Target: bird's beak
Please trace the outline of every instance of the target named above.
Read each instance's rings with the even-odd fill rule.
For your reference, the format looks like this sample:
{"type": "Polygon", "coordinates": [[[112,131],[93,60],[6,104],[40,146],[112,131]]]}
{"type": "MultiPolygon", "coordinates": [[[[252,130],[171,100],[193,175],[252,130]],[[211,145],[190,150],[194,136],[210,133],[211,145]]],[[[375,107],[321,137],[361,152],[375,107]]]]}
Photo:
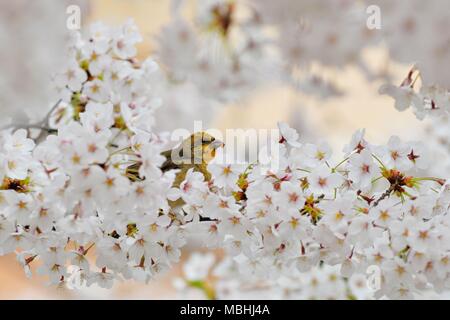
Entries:
{"type": "Polygon", "coordinates": [[[211,147],[214,149],[217,149],[222,147],[222,149],[225,145],[222,141],[218,140],[216,140],[211,143],[211,147]]]}

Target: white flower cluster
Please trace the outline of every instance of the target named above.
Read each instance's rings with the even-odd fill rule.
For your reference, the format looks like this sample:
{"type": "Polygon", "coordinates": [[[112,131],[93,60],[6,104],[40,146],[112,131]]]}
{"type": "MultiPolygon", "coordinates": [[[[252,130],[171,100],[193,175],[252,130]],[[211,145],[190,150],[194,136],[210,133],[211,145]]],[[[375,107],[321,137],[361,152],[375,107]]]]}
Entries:
{"type": "Polygon", "coordinates": [[[414,88],[417,80],[422,78],[420,72],[414,67],[408,74],[400,86],[395,86],[391,84],[386,84],[381,87],[379,91],[383,94],[387,94],[395,100],[395,108],[400,111],[404,111],[411,108],[414,113],[419,120],[424,120],[426,117],[425,135],[431,155],[436,159],[440,159],[427,170],[432,174],[438,174],[441,172],[450,172],[450,110],[450,91],[436,85],[428,86],[422,81],[422,85],[419,91],[414,88]]]}
{"type": "Polygon", "coordinates": [[[157,64],[150,59],[138,62],[135,45],[142,39],[131,21],[112,30],[100,24],[93,25],[86,41],[77,35],[71,45],[67,67],[54,78],[61,98],[42,132],[34,142],[26,129],[1,131],[0,139],[0,254],[15,252],[28,274],[32,264],[38,264],[38,272],[49,276],[50,283],[62,285],[78,282],[110,288],[116,279],[134,279],[146,282],[178,260],[187,235],[198,234],[206,245],[225,248],[236,263],[242,275],[253,275],[275,281],[292,270],[303,271],[310,270],[320,264],[338,266],[345,278],[363,272],[370,264],[379,266],[382,276],[381,287],[376,296],[409,297],[414,291],[429,287],[439,291],[448,285],[449,222],[450,186],[445,180],[420,176],[430,163],[422,144],[405,143],[395,136],[384,146],[373,146],[365,140],[363,131],[357,132],[345,150],[344,160],[333,166],[330,147],[324,142],[316,145],[299,143],[297,132],[284,124],[280,124],[279,156],[271,160],[278,162],[278,169],[269,171],[260,163],[242,164],[221,163],[219,156],[207,167],[213,178],[209,182],[202,173],[189,170],[179,187],[173,187],[176,171],[160,170],[166,160],[160,153],[168,147],[167,135],[154,133],[154,112],[162,104],[156,93],[160,79],[157,64]],[[173,205],[180,197],[185,205],[178,207],[173,205]]]}
{"type": "Polygon", "coordinates": [[[236,262],[231,258],[218,259],[212,254],[193,253],[183,265],[183,276],[174,280],[174,286],[177,290],[180,298],[213,298],[221,300],[275,299],[280,300],[320,300],[371,299],[373,295],[367,285],[367,280],[364,275],[356,274],[348,280],[343,278],[340,273],[339,266],[331,266],[325,265],[313,268],[307,273],[302,273],[294,267],[281,270],[278,279],[272,280],[262,277],[243,275],[240,271],[236,262]]]}
{"type": "Polygon", "coordinates": [[[431,114],[437,117],[450,114],[450,77],[447,71],[450,66],[450,36],[447,31],[450,27],[450,4],[435,0],[425,3],[419,0],[407,1],[403,0],[394,2],[382,0],[373,1],[380,7],[383,21],[383,34],[392,60],[409,64],[416,64],[399,87],[388,83],[380,88],[381,93],[389,95],[395,99],[395,106],[400,112],[411,107],[417,118],[422,119],[431,114]],[[420,78],[421,85],[420,89],[416,89],[418,80],[420,78]],[[418,43],[417,39],[422,39],[418,43]]]}
{"type": "MultiPolygon", "coordinates": [[[[389,70],[373,70],[374,66],[364,59],[364,50],[381,43],[386,47],[390,60],[401,63],[412,64],[416,63],[422,74],[422,78],[425,85],[424,94],[432,96],[435,86],[448,90],[450,86],[450,78],[447,71],[450,66],[450,37],[447,31],[450,27],[450,4],[437,0],[432,0],[425,3],[420,0],[393,0],[355,1],[305,0],[301,1],[281,0],[276,2],[269,0],[253,0],[252,3],[261,17],[262,25],[270,25],[276,27],[280,36],[277,38],[276,45],[287,65],[288,70],[294,66],[300,66],[302,73],[310,74],[312,63],[318,63],[325,66],[341,68],[349,64],[357,66],[371,79],[378,77],[390,77],[389,70]],[[366,10],[375,6],[378,10],[377,29],[370,29],[367,23],[371,20],[372,12],[366,10]]],[[[326,97],[327,89],[322,80],[310,83],[320,95],[326,97]]],[[[301,84],[298,89],[304,90],[305,85],[301,84]]]]}
{"type": "Polygon", "coordinates": [[[136,51],[134,45],[141,39],[133,23],[129,22],[117,29],[109,29],[100,24],[94,25],[86,42],[78,37],[71,49],[69,62],[64,72],[55,77],[62,99],[51,115],[49,128],[43,127],[42,131],[55,132],[36,146],[24,129],[3,131],[0,140],[0,253],[7,254],[17,250],[19,260],[29,273],[31,263],[40,259],[38,272],[49,276],[52,285],[79,281],[111,287],[115,278],[136,279],[146,281],[178,259],[184,241],[179,226],[170,215],[166,194],[173,182],[173,173],[163,173],[159,168],[166,159],[159,154],[165,146],[162,138],[149,132],[152,125],[152,115],[159,102],[152,94],[157,65],[149,59],[140,64],[135,57],[136,51]],[[142,163],[138,172],[129,168],[138,161],[142,163]],[[88,256],[92,249],[95,253],[95,263],[90,262],[88,256]]]}
{"type": "Polygon", "coordinates": [[[449,78],[444,70],[448,69],[450,52],[448,44],[449,10],[445,10],[439,0],[434,0],[424,4],[421,0],[395,2],[382,0],[368,2],[352,1],[306,0],[302,1],[282,0],[275,2],[268,0],[247,1],[233,0],[197,0],[194,24],[188,23],[181,14],[183,1],[174,1],[173,19],[160,33],[158,50],[161,61],[165,64],[174,80],[194,84],[208,96],[224,101],[240,98],[256,87],[276,82],[288,84],[302,92],[324,98],[339,96],[342,92],[333,79],[327,79],[313,70],[316,65],[341,69],[349,65],[357,66],[370,80],[379,77],[390,78],[389,70],[377,70],[365,59],[364,50],[384,42],[390,60],[409,64],[416,63],[422,71],[424,83],[424,94],[431,95],[434,87],[448,88],[449,78]],[[381,10],[378,29],[369,29],[368,24],[370,16],[366,9],[374,5],[381,10]],[[416,38],[426,39],[426,43],[417,43],[416,38]],[[181,49],[185,54],[179,55],[181,49]]]}
{"type": "Polygon", "coordinates": [[[368,3],[380,6],[383,36],[386,41],[390,56],[394,60],[403,63],[409,64],[416,63],[421,72],[423,83],[427,86],[434,86],[450,89],[450,74],[446,71],[450,66],[450,33],[447,31],[450,27],[450,3],[437,0],[430,0],[425,3],[419,0],[400,0],[395,2],[387,0],[368,1],[368,3]]]}
{"type": "Polygon", "coordinates": [[[0,127],[11,121],[25,123],[30,119],[34,121],[39,120],[40,111],[50,106],[49,102],[53,100],[50,78],[51,73],[56,71],[64,61],[64,56],[59,54],[61,49],[64,45],[69,32],[65,26],[65,11],[68,5],[79,5],[83,11],[86,7],[87,2],[83,0],[70,1],[66,0],[58,1],[46,0],[40,1],[18,0],[13,2],[5,1],[0,2],[0,41],[3,46],[0,55],[0,89],[2,93],[0,97],[0,107],[3,115],[0,121],[0,127]],[[38,16],[40,23],[35,23],[38,16]]]}
{"type": "Polygon", "coordinates": [[[395,108],[400,111],[404,111],[411,107],[414,113],[418,119],[423,120],[426,116],[431,115],[435,117],[444,117],[450,115],[450,89],[435,85],[428,85],[423,82],[419,91],[414,88],[417,81],[421,76],[421,74],[414,66],[403,81],[399,87],[391,84],[386,84],[381,87],[379,91],[383,94],[387,94],[395,100],[395,108]]]}
{"type": "Polygon", "coordinates": [[[104,126],[108,128],[111,115],[116,129],[127,129],[150,131],[154,124],[153,113],[161,104],[161,100],[156,94],[161,82],[161,76],[158,65],[152,59],[148,58],[141,62],[136,58],[137,50],[135,45],[143,40],[132,20],[117,28],[110,28],[100,23],[93,24],[85,41],[79,33],[75,33],[69,48],[69,54],[66,65],[63,71],[55,76],[55,85],[62,101],[57,110],[53,125],[57,127],[64,126],[73,119],[78,120],[81,114],[90,106],[92,110],[90,113],[96,114],[103,108],[112,109],[113,114],[101,115],[99,121],[104,121],[104,126]]]}
{"type": "Polygon", "coordinates": [[[363,58],[362,51],[379,41],[381,37],[379,30],[370,30],[366,23],[367,19],[366,8],[361,1],[352,1],[307,0],[301,1],[281,0],[276,2],[269,0],[252,0],[251,2],[261,18],[263,25],[273,27],[277,30],[277,36],[274,42],[278,52],[282,58],[286,76],[282,77],[289,84],[299,91],[322,98],[332,98],[341,95],[342,91],[339,87],[337,79],[328,77],[317,71],[317,65],[329,70],[337,69],[339,73],[348,65],[357,66],[370,78],[377,76],[363,58]]]}
{"type": "Polygon", "coordinates": [[[311,0],[299,1],[283,0],[275,2],[268,0],[252,0],[253,5],[257,8],[264,23],[276,26],[279,30],[280,36],[277,43],[285,61],[290,66],[294,65],[305,66],[316,60],[325,65],[342,67],[351,62],[357,62],[359,54],[363,47],[372,44],[376,34],[367,28],[365,8],[358,5],[357,1],[345,1],[311,0]]]}
{"type": "Polygon", "coordinates": [[[342,276],[349,277],[355,273],[365,273],[366,268],[372,265],[380,266],[383,282],[376,296],[401,297],[410,297],[414,291],[431,285],[436,291],[447,287],[449,278],[448,251],[450,246],[448,213],[450,201],[450,185],[441,179],[415,177],[417,173],[426,168],[429,163],[422,145],[417,143],[405,143],[393,136],[386,146],[373,146],[365,140],[363,131],[357,132],[345,150],[345,159],[337,165],[331,165],[331,151],[327,144],[312,145],[299,143],[295,132],[283,125],[282,148],[279,171],[266,171],[257,164],[249,165],[244,171],[233,165],[212,163],[208,166],[212,173],[214,189],[198,173],[190,172],[179,192],[186,204],[183,210],[194,214],[193,221],[197,220],[195,214],[212,221],[200,223],[195,232],[203,232],[207,245],[225,247],[227,252],[238,262],[241,274],[275,279],[280,276],[280,268],[295,265],[298,270],[307,271],[322,262],[331,265],[341,265],[342,276]]]}
{"type": "Polygon", "coordinates": [[[226,0],[200,0],[197,4],[195,23],[191,24],[181,15],[183,1],[177,1],[178,5],[173,9],[173,17],[170,23],[164,26],[158,37],[158,59],[168,68],[170,78],[177,82],[194,84],[205,96],[224,102],[237,100],[246,93],[262,84],[277,81],[277,59],[271,52],[271,37],[264,32],[264,28],[256,13],[244,1],[226,0]]]}

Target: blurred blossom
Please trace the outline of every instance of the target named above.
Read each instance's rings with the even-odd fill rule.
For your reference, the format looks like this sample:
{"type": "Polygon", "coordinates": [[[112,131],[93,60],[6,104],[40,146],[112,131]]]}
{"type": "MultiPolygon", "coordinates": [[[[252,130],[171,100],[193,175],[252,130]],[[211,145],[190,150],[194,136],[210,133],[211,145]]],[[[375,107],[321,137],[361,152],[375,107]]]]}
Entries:
{"type": "Polygon", "coordinates": [[[385,37],[392,58],[403,63],[412,64],[416,63],[422,74],[423,82],[427,85],[436,85],[446,88],[450,88],[450,74],[446,71],[450,69],[450,34],[448,31],[450,28],[450,4],[448,1],[434,0],[429,1],[411,0],[390,1],[386,0],[377,0],[370,2],[380,6],[382,17],[382,31],[385,37]]]}
{"type": "MultiPolygon", "coordinates": [[[[367,277],[363,274],[354,275],[349,282],[341,276],[338,267],[322,266],[305,273],[300,272],[294,268],[279,269],[280,277],[275,281],[262,276],[243,274],[239,269],[238,264],[228,257],[223,259],[217,259],[218,263],[215,268],[210,264],[203,265],[209,269],[203,277],[196,279],[211,287],[215,294],[216,298],[226,300],[270,299],[309,300],[322,300],[373,299],[373,294],[367,285],[367,277]],[[209,273],[213,274],[213,278],[209,277],[209,273]]],[[[176,285],[179,298],[191,298],[195,296],[205,298],[209,297],[196,286],[190,285],[188,280],[183,286],[179,285],[190,278],[185,272],[182,278],[177,278],[176,285]]],[[[183,263],[183,269],[195,268],[202,257],[209,261],[211,256],[194,252],[188,260],[183,263]]]]}
{"type": "Polygon", "coordinates": [[[163,28],[158,36],[158,58],[168,69],[169,75],[174,81],[189,82],[195,84],[203,95],[222,101],[236,101],[260,85],[278,81],[279,71],[277,59],[271,52],[271,38],[266,34],[256,13],[242,1],[214,0],[199,0],[196,4],[196,14],[193,23],[188,22],[181,14],[183,0],[172,14],[172,21],[163,28]]]}
{"type": "Polygon", "coordinates": [[[62,50],[69,35],[69,31],[66,27],[66,7],[70,4],[78,4],[85,7],[86,2],[82,0],[69,1],[65,0],[61,1],[45,0],[36,1],[22,0],[14,1],[0,0],[0,43],[2,43],[2,50],[0,50],[0,89],[2,93],[0,100],[0,109],[4,113],[0,125],[7,121],[10,116],[25,124],[30,119],[39,120],[40,115],[45,114],[55,102],[55,97],[52,93],[51,78],[53,73],[57,71],[64,61],[65,57],[62,50]]]}
{"type": "MultiPolygon", "coordinates": [[[[437,0],[364,1],[348,0],[220,0],[170,1],[170,16],[154,40],[155,56],[140,57],[139,47],[152,44],[131,18],[113,27],[99,20],[75,33],[66,28],[67,6],[74,3],[86,9],[87,1],[13,1],[0,0],[0,79],[2,122],[12,121],[13,127],[0,131],[0,255],[14,254],[26,275],[43,274],[51,285],[78,290],[72,296],[111,296],[120,281],[135,280],[142,284],[156,283],[159,276],[166,272],[180,297],[210,299],[335,299],[424,298],[449,289],[450,199],[450,2],[437,0]],[[195,120],[223,123],[223,106],[239,105],[232,123],[257,123],[266,117],[259,107],[247,119],[242,108],[250,98],[277,86],[292,90],[295,109],[286,116],[295,129],[282,121],[282,112],[276,109],[270,122],[279,124],[275,144],[276,156],[266,156],[273,166],[266,168],[263,156],[237,165],[217,160],[227,152],[213,149],[216,159],[203,160],[193,167],[177,166],[168,154],[170,130],[190,128],[195,120]],[[383,144],[370,143],[364,127],[345,139],[342,155],[334,152],[319,128],[310,123],[309,114],[300,107],[306,99],[339,101],[347,92],[340,85],[349,67],[366,76],[393,105],[392,112],[412,112],[427,127],[419,142],[400,139],[414,124],[392,123],[392,136],[383,144]],[[364,53],[382,47],[387,53],[386,69],[376,70],[364,53]],[[381,28],[367,28],[367,5],[380,6],[381,28]],[[196,236],[209,253],[194,253],[184,262],[181,253],[190,251],[189,240],[196,236]],[[393,83],[395,64],[410,70],[400,83],[393,83]],[[368,286],[368,268],[380,271],[376,289],[368,286]],[[315,144],[307,141],[308,136],[321,137],[315,144]],[[329,70],[337,72],[335,77],[326,76],[329,70]],[[186,9],[193,9],[191,18],[186,9]]],[[[200,151],[189,145],[187,159],[218,141],[201,133],[200,151]]],[[[327,117],[319,121],[333,125],[340,119],[324,111],[327,117]]],[[[391,113],[380,114],[389,123],[391,113]]]]}

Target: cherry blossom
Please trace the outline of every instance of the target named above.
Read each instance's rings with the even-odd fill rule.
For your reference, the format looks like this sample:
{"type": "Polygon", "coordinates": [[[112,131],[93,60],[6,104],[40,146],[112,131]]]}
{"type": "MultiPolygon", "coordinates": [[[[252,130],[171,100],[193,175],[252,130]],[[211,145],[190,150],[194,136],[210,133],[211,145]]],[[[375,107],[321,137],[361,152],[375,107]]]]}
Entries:
{"type": "MultiPolygon", "coordinates": [[[[275,10],[261,21],[255,11],[242,21],[234,16],[236,3],[232,1],[207,1],[197,14],[198,25],[185,28],[179,12],[175,12],[175,26],[166,28],[160,44],[160,62],[168,66],[166,75],[153,59],[138,60],[135,45],[142,40],[131,20],[119,27],[110,28],[99,23],[92,26],[85,36],[76,35],[68,50],[69,62],[54,79],[60,100],[41,126],[4,129],[0,135],[0,254],[16,253],[27,275],[36,262],[39,274],[47,275],[51,285],[70,285],[76,275],[84,285],[111,288],[117,280],[136,280],[147,283],[179,261],[183,248],[191,236],[198,236],[205,246],[221,248],[227,257],[221,271],[224,278],[214,288],[204,283],[214,259],[194,257],[194,263],[205,266],[184,267],[185,277],[179,287],[201,289],[209,298],[226,297],[225,291],[243,297],[242,285],[254,286],[261,283],[282,298],[356,298],[369,296],[361,287],[362,276],[369,267],[380,268],[380,286],[373,295],[377,298],[408,298],[427,287],[439,292],[448,286],[450,273],[448,268],[450,192],[448,170],[427,175],[431,160],[423,143],[403,141],[395,135],[382,145],[375,145],[366,140],[364,130],[357,131],[343,149],[342,155],[334,154],[328,142],[304,143],[297,131],[279,122],[278,153],[270,157],[272,168],[263,158],[251,163],[235,163],[218,156],[207,165],[208,177],[195,167],[165,170],[163,152],[170,147],[169,133],[155,130],[156,114],[164,109],[160,86],[168,85],[165,76],[215,96],[217,101],[228,101],[256,87],[261,77],[254,68],[278,67],[278,61],[265,65],[267,38],[254,30],[262,23],[272,23],[285,31],[275,10]],[[244,43],[228,49],[226,57],[203,55],[201,42],[190,28],[206,29],[227,46],[233,31],[242,33],[244,43]],[[169,54],[180,43],[185,43],[187,58],[169,54]]],[[[307,61],[324,49],[318,39],[325,38],[330,49],[318,58],[322,63],[342,66],[355,59],[366,35],[359,35],[349,41],[338,37],[327,24],[304,33],[307,61]]],[[[400,87],[388,87],[386,92],[396,98],[401,109],[417,100],[431,104],[431,110],[445,108],[446,90],[423,89],[417,98],[414,88],[415,81],[411,73],[400,87]]],[[[352,1],[333,5],[332,22],[341,22],[338,15],[353,7],[352,1]]],[[[448,134],[448,126],[444,124],[443,135],[448,134]]],[[[283,47],[284,54],[296,53],[283,47]]],[[[416,109],[423,112],[417,101],[416,109]]]]}
{"type": "MultiPolygon", "coordinates": [[[[415,291],[416,280],[424,277],[429,285],[440,287],[440,281],[426,269],[446,255],[447,245],[439,231],[448,228],[442,213],[442,199],[447,198],[445,181],[441,179],[408,175],[415,172],[412,159],[408,157],[415,144],[402,142],[398,137],[391,138],[387,146],[372,146],[359,131],[353,138],[351,145],[366,146],[362,148],[350,147],[346,150],[354,148],[353,153],[337,166],[317,160],[309,163],[308,170],[292,167],[280,168],[280,172],[291,172],[301,169],[302,174],[276,175],[270,172],[258,175],[257,165],[252,168],[253,174],[245,175],[246,183],[240,183],[242,176],[235,182],[242,190],[236,194],[225,189],[210,190],[215,196],[209,195],[208,199],[202,209],[197,207],[200,216],[213,218],[217,237],[225,240],[225,247],[240,267],[245,268],[249,274],[271,274],[276,280],[279,266],[291,266],[294,262],[302,271],[310,270],[320,261],[332,265],[341,265],[341,276],[350,277],[355,273],[362,272],[371,265],[378,265],[385,280],[377,292],[378,297],[386,296],[391,298],[408,297],[415,291]],[[352,167],[358,168],[357,172],[366,174],[365,187],[361,189],[352,167]],[[406,274],[394,281],[389,281],[401,267],[406,274]],[[242,209],[236,211],[236,204],[229,205],[233,196],[242,209]],[[423,259],[420,265],[414,266],[419,253],[423,259]],[[359,156],[365,161],[358,163],[353,160],[359,156]],[[222,209],[214,209],[214,204],[222,209]],[[340,169],[350,167],[349,171],[340,169]],[[378,186],[380,179],[384,182],[378,186]]],[[[311,145],[306,149],[301,145],[290,149],[300,149],[292,156],[302,155],[306,157],[317,154],[318,147],[311,145]]],[[[448,205],[444,204],[444,212],[448,211],[448,205]]],[[[287,144],[282,138],[280,144],[287,144]]]]}

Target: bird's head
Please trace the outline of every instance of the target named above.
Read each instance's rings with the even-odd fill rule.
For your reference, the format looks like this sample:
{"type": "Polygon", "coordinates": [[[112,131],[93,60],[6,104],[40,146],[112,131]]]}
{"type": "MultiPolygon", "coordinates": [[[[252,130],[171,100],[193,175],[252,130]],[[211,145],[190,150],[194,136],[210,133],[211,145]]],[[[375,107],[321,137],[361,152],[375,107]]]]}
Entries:
{"type": "Polygon", "coordinates": [[[191,154],[192,158],[198,161],[198,159],[202,159],[202,162],[209,163],[215,156],[217,149],[224,146],[224,143],[209,134],[205,132],[196,132],[184,141],[182,145],[184,150],[191,150],[191,154]]]}

